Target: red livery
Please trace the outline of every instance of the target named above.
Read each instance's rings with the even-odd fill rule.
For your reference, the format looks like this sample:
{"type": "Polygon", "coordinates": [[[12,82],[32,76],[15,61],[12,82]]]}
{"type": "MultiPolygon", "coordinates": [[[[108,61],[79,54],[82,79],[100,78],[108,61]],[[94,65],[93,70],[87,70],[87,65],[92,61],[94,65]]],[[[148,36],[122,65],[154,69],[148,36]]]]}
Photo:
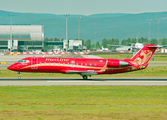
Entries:
{"type": "Polygon", "coordinates": [[[158,46],[149,44],[147,45],[146,45],[140,50],[130,59],[118,60],[120,59],[104,59],[80,58],[68,58],[48,57],[28,57],[18,61],[7,68],[8,69],[15,71],[18,71],[19,75],[19,79],[21,78],[20,76],[20,72],[47,72],[56,73],[75,74],[79,74],[84,78],[82,79],[87,79],[87,76],[102,74],[114,74],[119,73],[128,72],[145,69],[148,65],[148,63],[150,59],[154,53],[157,47],[158,46]]]}

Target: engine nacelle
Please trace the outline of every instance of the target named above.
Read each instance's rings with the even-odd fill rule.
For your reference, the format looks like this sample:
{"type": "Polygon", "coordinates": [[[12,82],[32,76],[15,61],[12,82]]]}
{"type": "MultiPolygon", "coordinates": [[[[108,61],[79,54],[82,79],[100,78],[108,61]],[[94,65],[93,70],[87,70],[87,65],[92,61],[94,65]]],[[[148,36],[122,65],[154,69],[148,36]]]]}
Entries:
{"type": "Polygon", "coordinates": [[[118,60],[108,60],[107,66],[110,67],[115,67],[128,66],[129,64],[130,63],[118,60]]]}
{"type": "Polygon", "coordinates": [[[132,51],[133,49],[134,48],[130,47],[129,46],[128,51],[132,51]]]}

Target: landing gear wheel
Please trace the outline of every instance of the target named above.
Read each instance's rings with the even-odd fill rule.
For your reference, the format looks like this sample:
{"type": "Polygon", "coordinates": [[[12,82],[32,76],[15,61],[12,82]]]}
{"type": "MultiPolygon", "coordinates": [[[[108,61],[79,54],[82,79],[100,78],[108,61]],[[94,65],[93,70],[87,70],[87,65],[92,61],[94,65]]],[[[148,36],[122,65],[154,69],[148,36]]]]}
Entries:
{"type": "Polygon", "coordinates": [[[18,72],[18,79],[21,79],[20,72],[18,72]]]}
{"type": "Polygon", "coordinates": [[[83,77],[84,80],[87,80],[88,78],[85,74],[83,77]]]}

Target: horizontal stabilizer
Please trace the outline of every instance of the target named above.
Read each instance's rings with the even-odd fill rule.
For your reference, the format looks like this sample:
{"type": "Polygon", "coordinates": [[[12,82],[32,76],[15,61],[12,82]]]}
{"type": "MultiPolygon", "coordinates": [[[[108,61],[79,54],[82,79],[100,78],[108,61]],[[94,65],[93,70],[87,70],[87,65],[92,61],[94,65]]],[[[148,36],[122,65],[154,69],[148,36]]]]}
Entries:
{"type": "Polygon", "coordinates": [[[156,47],[157,48],[159,46],[147,46],[148,48],[151,47],[149,48],[154,47],[155,48],[156,47]]]}

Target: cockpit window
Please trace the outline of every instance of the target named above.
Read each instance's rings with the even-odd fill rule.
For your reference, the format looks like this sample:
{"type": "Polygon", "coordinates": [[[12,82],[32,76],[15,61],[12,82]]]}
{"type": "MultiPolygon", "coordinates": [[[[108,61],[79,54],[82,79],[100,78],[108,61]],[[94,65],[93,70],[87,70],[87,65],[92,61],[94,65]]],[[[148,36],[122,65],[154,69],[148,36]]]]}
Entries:
{"type": "Polygon", "coordinates": [[[28,63],[30,61],[28,60],[19,60],[18,63],[28,63]]]}

